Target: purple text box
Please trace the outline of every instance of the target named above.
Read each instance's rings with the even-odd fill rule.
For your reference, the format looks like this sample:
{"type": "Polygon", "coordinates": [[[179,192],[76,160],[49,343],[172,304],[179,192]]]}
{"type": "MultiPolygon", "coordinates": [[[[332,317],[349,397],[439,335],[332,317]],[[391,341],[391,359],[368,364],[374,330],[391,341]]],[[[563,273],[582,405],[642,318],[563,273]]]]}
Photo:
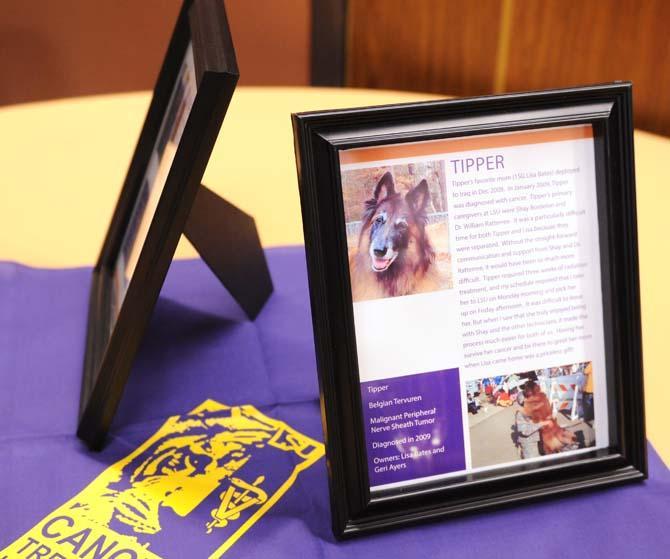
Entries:
{"type": "Polygon", "coordinates": [[[465,463],[459,370],[456,368],[361,383],[361,389],[367,448],[369,477],[371,487],[437,475],[464,469],[465,463]]]}

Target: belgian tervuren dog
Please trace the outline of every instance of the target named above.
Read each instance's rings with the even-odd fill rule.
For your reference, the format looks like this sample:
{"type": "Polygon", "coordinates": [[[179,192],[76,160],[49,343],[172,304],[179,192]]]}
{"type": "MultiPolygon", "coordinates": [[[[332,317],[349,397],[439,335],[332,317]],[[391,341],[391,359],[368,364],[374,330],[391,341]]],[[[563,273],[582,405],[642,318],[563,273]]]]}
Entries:
{"type": "Polygon", "coordinates": [[[433,291],[441,288],[441,276],[435,265],[435,252],[426,233],[426,209],[430,199],[426,179],[422,180],[404,195],[396,192],[393,178],[390,172],[386,172],[375,187],[372,198],[365,202],[362,224],[357,249],[349,258],[353,300],[358,301],[433,291]]]}
{"type": "Polygon", "coordinates": [[[552,416],[552,409],[548,397],[543,393],[538,385],[532,381],[528,381],[524,387],[524,405],[523,403],[524,414],[536,423],[544,423],[540,431],[541,441],[544,454],[550,454],[560,452],[576,444],[577,439],[575,434],[559,426],[557,422],[552,416]]]}

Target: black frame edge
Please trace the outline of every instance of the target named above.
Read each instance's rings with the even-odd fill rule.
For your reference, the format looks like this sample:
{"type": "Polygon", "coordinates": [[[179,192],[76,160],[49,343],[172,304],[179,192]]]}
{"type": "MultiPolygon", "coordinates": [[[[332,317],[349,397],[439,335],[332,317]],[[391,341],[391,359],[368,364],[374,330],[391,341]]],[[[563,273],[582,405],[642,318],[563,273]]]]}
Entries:
{"type": "MultiPolygon", "coordinates": [[[[584,87],[449,100],[300,113],[292,114],[294,143],[302,209],[324,432],[328,465],[333,529],[335,536],[344,538],[404,524],[463,514],[547,497],[645,479],[648,475],[644,419],[638,260],[636,222],[632,111],[632,85],[626,81],[584,87]],[[597,117],[608,121],[616,139],[608,148],[608,168],[617,187],[612,192],[613,203],[624,220],[623,227],[611,220],[608,233],[623,231],[617,250],[624,246],[615,263],[618,273],[625,269],[624,290],[617,293],[622,303],[616,306],[617,318],[625,317],[626,329],[617,333],[626,339],[625,357],[618,366],[621,378],[617,391],[617,417],[621,430],[621,452],[602,459],[577,460],[572,470],[573,482],[566,478],[557,484],[544,482],[520,497],[511,498],[500,492],[487,501],[480,501],[471,506],[460,505],[453,507],[431,504],[403,513],[382,504],[369,508],[373,502],[360,477],[352,481],[344,450],[350,455],[359,452],[349,437],[355,426],[348,414],[347,388],[337,376],[338,350],[351,352],[351,348],[338,349],[332,340],[334,330],[340,340],[343,326],[333,311],[329,293],[343,267],[328,264],[324,255],[341,249],[335,234],[320,221],[327,205],[319,200],[331,196],[339,183],[339,168],[333,158],[333,152],[351,145],[347,140],[377,127],[384,128],[390,122],[414,122],[465,114],[485,114],[503,110],[521,110],[545,105],[560,106],[585,104],[596,100],[611,102],[609,114],[597,117]],[[336,272],[329,289],[327,279],[334,268],[336,272]]],[[[350,295],[347,275],[343,286],[335,287],[339,299],[350,295]]],[[[364,145],[389,144],[392,133],[364,145]]]]}
{"type": "Polygon", "coordinates": [[[238,80],[238,75],[234,52],[223,54],[215,52],[223,47],[233,49],[228,27],[216,27],[226,23],[224,4],[217,0],[185,0],[181,10],[157,82],[153,97],[116,207],[97,263],[94,269],[89,305],[86,347],[77,434],[92,449],[101,449],[121,398],[132,364],[186,222],[215,142],[238,80]],[[169,172],[136,267],[113,330],[109,331],[110,270],[114,263],[138,193],[145,168],[149,160],[188,44],[193,38],[194,58],[198,83],[196,98],[184,129],[180,144],[169,172]],[[204,39],[203,28],[217,36],[204,39]]]}

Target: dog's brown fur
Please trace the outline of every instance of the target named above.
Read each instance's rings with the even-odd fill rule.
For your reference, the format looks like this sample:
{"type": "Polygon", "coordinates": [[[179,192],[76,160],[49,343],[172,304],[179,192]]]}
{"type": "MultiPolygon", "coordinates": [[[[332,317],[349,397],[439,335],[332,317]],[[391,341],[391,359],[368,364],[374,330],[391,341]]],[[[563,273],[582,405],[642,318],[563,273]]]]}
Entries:
{"type": "Polygon", "coordinates": [[[548,398],[535,383],[529,383],[524,390],[524,414],[529,417],[533,422],[550,421],[550,423],[542,428],[540,432],[544,453],[549,454],[560,452],[567,446],[576,442],[576,436],[571,432],[560,427],[556,421],[552,416],[552,409],[548,398]]]}
{"type": "Polygon", "coordinates": [[[357,249],[349,257],[353,301],[359,301],[434,291],[441,288],[443,280],[435,265],[435,252],[426,233],[426,207],[430,199],[426,181],[423,180],[405,195],[396,192],[392,176],[387,172],[379,181],[371,199],[367,200],[357,249]],[[372,266],[371,245],[374,235],[380,236],[386,234],[385,241],[389,244],[395,243],[393,250],[397,255],[388,268],[382,272],[374,271],[372,266]],[[385,222],[381,223],[375,221],[384,218],[385,222]]]}

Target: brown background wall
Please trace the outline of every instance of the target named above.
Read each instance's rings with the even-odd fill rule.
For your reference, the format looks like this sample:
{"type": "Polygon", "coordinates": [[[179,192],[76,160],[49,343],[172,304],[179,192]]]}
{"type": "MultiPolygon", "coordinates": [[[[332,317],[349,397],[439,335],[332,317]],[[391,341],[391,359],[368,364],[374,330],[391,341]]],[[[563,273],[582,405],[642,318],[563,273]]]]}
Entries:
{"type": "MultiPolygon", "coordinates": [[[[54,0],[32,1],[8,0],[0,3],[0,98],[0,104],[4,104],[82,95],[148,89],[153,87],[182,0],[54,0]]],[[[308,85],[309,69],[311,0],[225,0],[240,67],[242,84],[289,84],[308,85]]]]}
{"type": "Polygon", "coordinates": [[[661,0],[458,0],[349,0],[348,23],[347,85],[363,87],[375,87],[437,92],[455,95],[472,95],[597,83],[616,80],[631,80],[634,84],[636,126],[670,135],[670,1],[661,0]]]}

